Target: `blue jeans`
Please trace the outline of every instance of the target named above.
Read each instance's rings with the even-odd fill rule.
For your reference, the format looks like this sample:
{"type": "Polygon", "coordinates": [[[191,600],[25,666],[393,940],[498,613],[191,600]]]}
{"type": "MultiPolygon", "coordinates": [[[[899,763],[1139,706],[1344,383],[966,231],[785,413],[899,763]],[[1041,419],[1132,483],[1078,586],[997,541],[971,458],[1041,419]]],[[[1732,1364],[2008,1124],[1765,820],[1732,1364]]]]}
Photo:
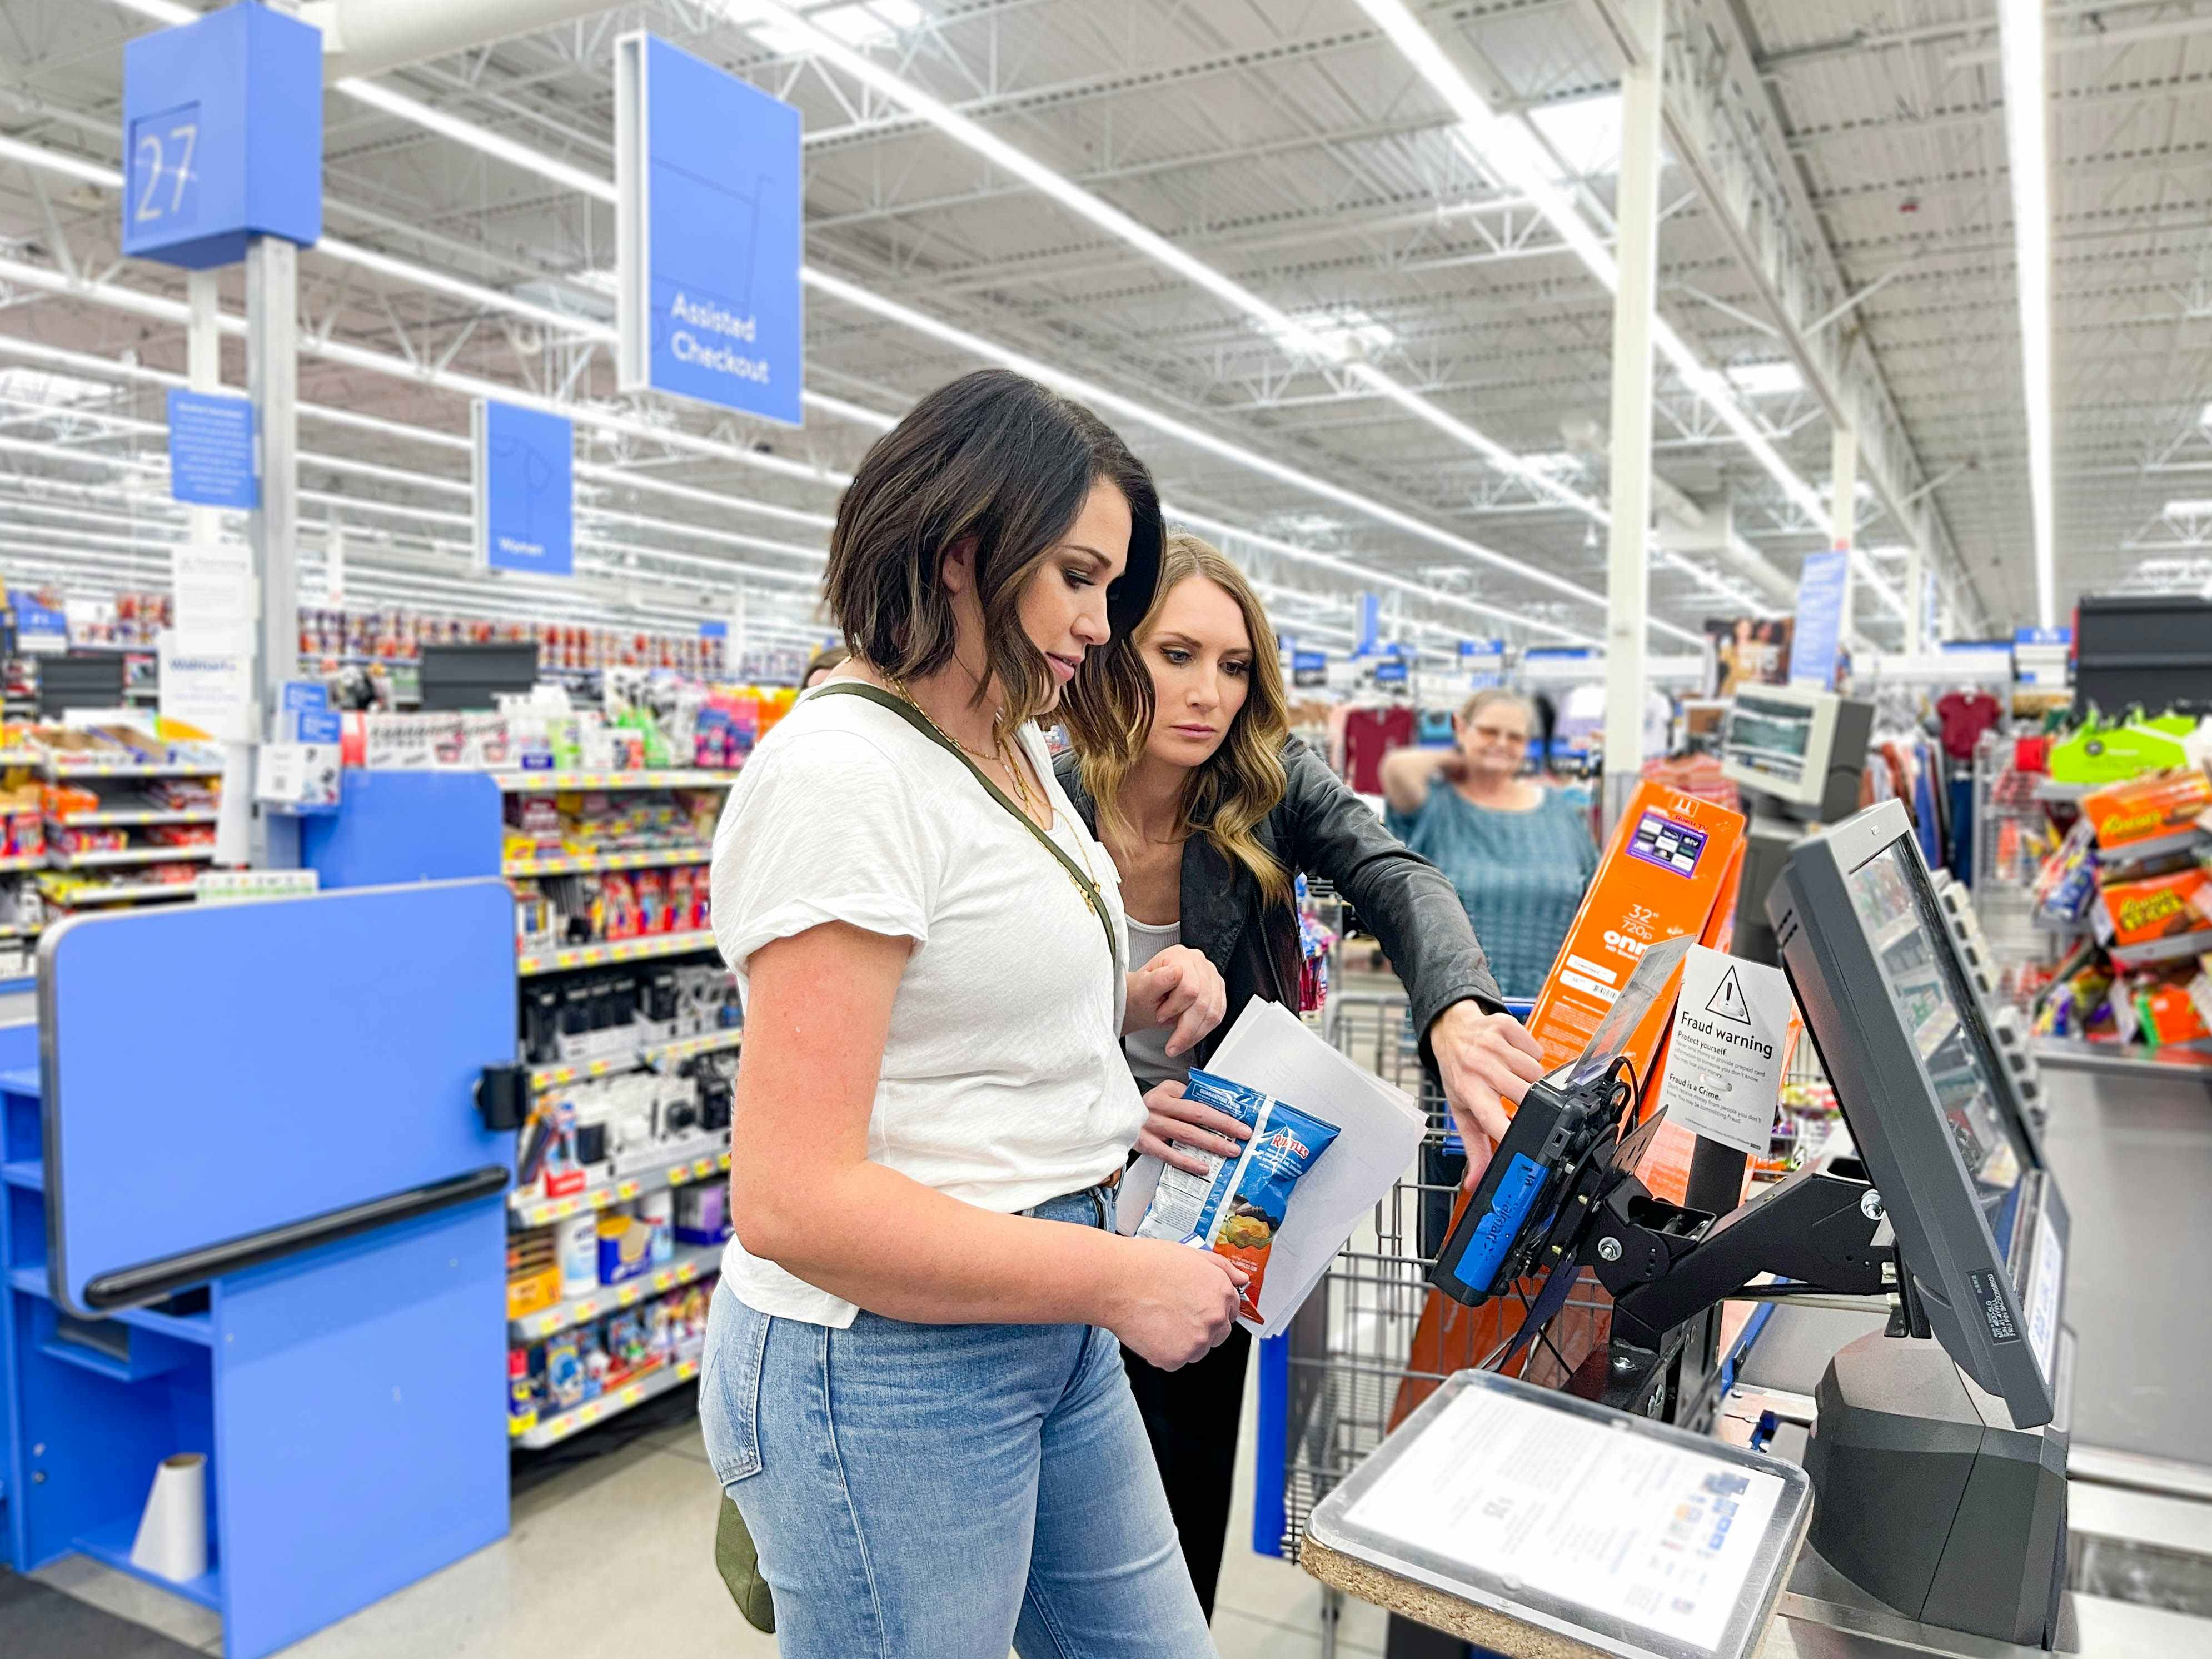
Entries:
{"type": "MultiPolygon", "coordinates": [[[[705,1441],[717,1477],[744,1514],[775,1602],[779,1652],[790,1659],[1005,1659],[1011,1646],[1024,1659],[1210,1659],[1214,1654],[1114,1336],[1088,1325],[916,1325],[861,1312],[844,1331],[759,1314],[720,1286],[713,1297],[699,1396],[705,1441]]],[[[1042,1218],[1097,1225],[1111,1206],[1082,1193],[1038,1207],[1042,1218]]]]}

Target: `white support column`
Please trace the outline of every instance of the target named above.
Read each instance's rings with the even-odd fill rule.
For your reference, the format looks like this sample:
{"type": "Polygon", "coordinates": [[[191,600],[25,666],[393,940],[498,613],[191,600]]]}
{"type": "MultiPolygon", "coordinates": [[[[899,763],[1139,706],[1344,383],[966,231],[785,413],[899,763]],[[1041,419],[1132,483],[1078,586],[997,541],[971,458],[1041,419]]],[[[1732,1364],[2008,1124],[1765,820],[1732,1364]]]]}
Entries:
{"type": "Polygon", "coordinates": [[[1847,554],[1845,593],[1840,638],[1850,639],[1856,630],[1856,600],[1859,586],[1856,569],[1856,531],[1858,449],[1856,428],[1838,424],[1832,432],[1832,547],[1847,554]]]}
{"type": "Polygon", "coordinates": [[[1665,25],[1664,0],[1628,0],[1622,11],[1651,48],[1624,72],[1621,159],[1616,205],[1618,277],[1613,337],[1606,702],[1603,801],[1608,833],[1641,773],[1652,497],[1653,349],[1661,154],[1661,45],[1665,25]]]}
{"type": "MultiPolygon", "coordinates": [[[[189,389],[195,393],[211,394],[221,392],[219,299],[220,273],[216,270],[202,270],[188,273],[187,376],[189,389]]],[[[215,541],[220,534],[219,510],[196,505],[189,512],[191,540],[198,545],[215,541]]]]}
{"type": "MultiPolygon", "coordinates": [[[[297,665],[297,247],[279,236],[262,235],[250,240],[246,263],[248,374],[260,462],[260,507],[251,514],[250,537],[261,618],[253,680],[257,742],[264,741],[283,681],[294,677],[297,665]]],[[[291,868],[299,866],[299,820],[256,806],[252,822],[252,862],[258,868],[291,868]]],[[[234,785],[226,773],[226,798],[234,785]]]]}
{"type": "Polygon", "coordinates": [[[1910,545],[1905,568],[1905,593],[1907,603],[1904,650],[1905,656],[1917,656],[1931,647],[1924,635],[1927,607],[1924,557],[1921,544],[1917,540],[1910,545]]]}

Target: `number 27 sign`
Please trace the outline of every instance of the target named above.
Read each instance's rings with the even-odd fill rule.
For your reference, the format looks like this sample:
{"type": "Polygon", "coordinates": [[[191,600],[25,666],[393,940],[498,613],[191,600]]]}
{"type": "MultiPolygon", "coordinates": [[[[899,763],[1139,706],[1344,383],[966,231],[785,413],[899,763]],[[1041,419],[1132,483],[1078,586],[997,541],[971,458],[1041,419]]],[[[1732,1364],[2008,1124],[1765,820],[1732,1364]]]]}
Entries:
{"type": "Polygon", "coordinates": [[[127,179],[122,212],[122,251],[127,255],[198,270],[239,262],[254,235],[276,235],[305,246],[320,237],[323,46],[320,30],[264,4],[234,4],[186,23],[135,38],[125,46],[123,131],[127,179]]]}
{"type": "Polygon", "coordinates": [[[189,231],[194,228],[199,197],[194,165],[200,129],[200,105],[196,100],[131,122],[126,212],[134,228],[143,231],[189,231]]]}

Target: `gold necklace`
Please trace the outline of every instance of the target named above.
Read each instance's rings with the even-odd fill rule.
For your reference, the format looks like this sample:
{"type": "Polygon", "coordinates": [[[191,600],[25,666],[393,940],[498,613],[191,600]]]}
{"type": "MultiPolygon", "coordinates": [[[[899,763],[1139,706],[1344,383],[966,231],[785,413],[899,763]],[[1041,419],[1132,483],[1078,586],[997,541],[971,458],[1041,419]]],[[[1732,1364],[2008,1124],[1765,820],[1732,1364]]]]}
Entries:
{"type": "MultiPolygon", "coordinates": [[[[995,760],[1007,773],[1025,815],[1034,823],[1036,815],[1031,793],[1024,779],[1022,769],[1015,765],[1006,751],[1006,740],[997,720],[994,720],[994,736],[998,755],[987,755],[957,741],[942,726],[900,678],[886,671],[881,671],[890,689],[914,708],[939,738],[959,751],[981,760],[995,760]]],[[[1073,836],[1079,858],[1093,891],[1083,895],[1086,904],[1097,908],[1097,878],[1081,836],[1073,836]]]]}

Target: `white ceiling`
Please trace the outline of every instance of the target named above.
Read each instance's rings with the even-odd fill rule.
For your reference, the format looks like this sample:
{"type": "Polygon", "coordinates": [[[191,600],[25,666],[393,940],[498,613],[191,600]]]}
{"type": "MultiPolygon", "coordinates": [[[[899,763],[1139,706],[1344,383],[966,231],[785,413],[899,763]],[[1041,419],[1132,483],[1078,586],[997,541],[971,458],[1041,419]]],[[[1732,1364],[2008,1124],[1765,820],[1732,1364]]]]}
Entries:
{"type": "MultiPolygon", "coordinates": [[[[1410,584],[1392,600],[1432,635],[1603,633],[1604,529],[1345,372],[1292,351],[1247,316],[810,55],[765,45],[731,7],[665,0],[390,73],[382,84],[594,176],[612,173],[612,42],[645,26],[799,105],[806,122],[806,261],[820,271],[1148,406],[1217,441],[1206,447],[1114,415],[1179,507],[1410,584]],[[1284,480],[1284,466],[1414,519],[1428,533],[1284,480]],[[1276,465],[1272,473],[1220,454],[1221,440],[1276,465]]],[[[1308,325],[1357,338],[1390,378],[1601,502],[1612,297],[1548,226],[1475,165],[1445,104],[1350,0],[888,0],[879,32],[846,7],[829,20],[886,67],[1308,325]]],[[[1742,233],[1712,198],[1714,168],[1741,172],[1757,235],[1785,250],[1798,325],[1866,293],[1808,339],[1848,406],[1884,411],[1880,488],[1863,489],[1861,545],[1899,544],[1913,514],[1970,628],[2034,620],[2005,131],[1991,0],[1674,0],[1669,70],[1713,148],[1705,165],[1665,169],[1660,309],[1706,366],[1753,369],[1793,356],[1742,233]]],[[[310,252],[301,258],[301,328],[333,344],[575,399],[625,420],[587,438],[599,520],[595,600],[721,611],[739,560],[788,574],[752,585],[760,613],[802,617],[811,573],[836,483],[791,474],[849,471],[877,428],[816,404],[798,432],[621,398],[610,347],[514,314],[514,299],[605,322],[611,206],[337,94],[325,105],[328,234],[507,297],[507,305],[310,252]],[[775,471],[731,457],[739,448],[805,464],[775,471]],[[782,507],[781,520],[721,502],[726,495],[782,507]],[[653,428],[723,441],[672,447],[653,428]],[[694,491],[631,488],[618,473],[694,491]]],[[[2212,523],[2163,507],[2212,495],[2206,324],[2212,319],[2212,4],[2053,5],[2058,601],[2145,578],[2200,585],[2212,571],[2212,523]]],[[[1415,9],[1494,105],[1530,112],[1593,227],[1609,234],[1620,0],[1479,0],[1415,9]]],[[[123,475],[58,458],[52,446],[159,457],[161,387],[141,382],[104,397],[17,376],[0,337],[0,436],[46,446],[0,449],[0,576],[27,538],[84,554],[120,551],[89,537],[176,534],[143,496],[108,526],[123,475]]],[[[155,25],[112,0],[15,0],[0,8],[0,136],[113,167],[123,41],[155,25]]],[[[465,576],[466,529],[406,514],[467,507],[409,472],[465,478],[465,452],[309,416],[301,447],[357,465],[306,464],[307,515],[409,533],[372,556],[465,576]]],[[[1663,363],[1656,392],[1658,471],[1689,503],[1732,506],[1737,530],[1788,579],[1826,534],[1663,363]]],[[[115,195],[0,156],[0,258],[175,300],[180,274],[118,258],[115,195]]],[[[889,415],[979,358],[817,289],[808,295],[809,390],[889,415]]],[[[0,336],[180,371],[178,325],[0,278],[0,336]]],[[[305,402],[464,435],[466,399],[415,380],[307,355],[299,374],[305,402]]],[[[1741,395],[1784,463],[1818,489],[1829,472],[1831,401],[1771,368],[1741,395]]],[[[1743,609],[1740,572],[1696,552],[1654,567],[1653,617],[1681,629],[1743,609]]],[[[1240,544],[1285,614],[1345,626],[1358,574],[1240,544]]],[[[1860,625],[1893,645],[1894,619],[1863,599],[1860,625]]]]}

